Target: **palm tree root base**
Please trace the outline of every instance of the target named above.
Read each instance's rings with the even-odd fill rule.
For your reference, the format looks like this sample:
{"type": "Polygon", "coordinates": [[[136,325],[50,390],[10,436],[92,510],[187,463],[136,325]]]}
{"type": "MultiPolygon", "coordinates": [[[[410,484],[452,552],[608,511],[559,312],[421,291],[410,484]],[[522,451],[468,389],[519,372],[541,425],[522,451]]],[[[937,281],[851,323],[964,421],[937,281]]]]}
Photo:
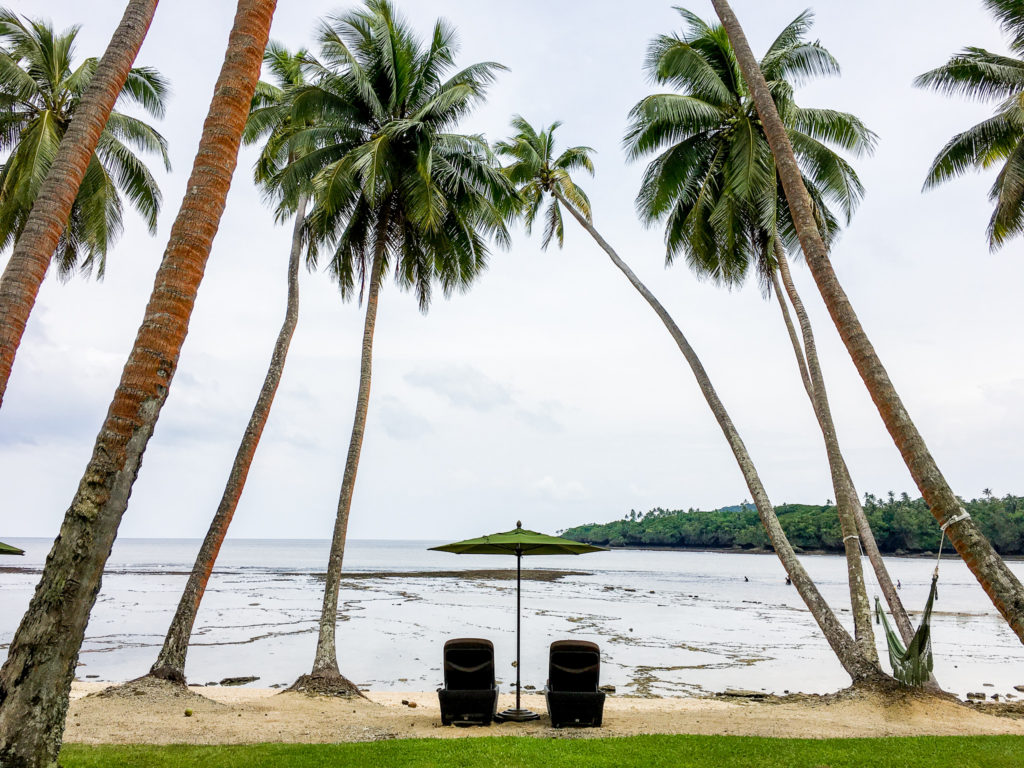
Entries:
{"type": "Polygon", "coordinates": [[[142,696],[153,698],[197,699],[205,701],[211,701],[189,689],[183,680],[175,681],[162,678],[150,674],[118,685],[112,686],[90,695],[100,698],[132,698],[142,696]]]}
{"type": "Polygon", "coordinates": [[[327,674],[318,673],[302,675],[285,691],[346,698],[355,697],[366,698],[356,685],[339,673],[333,673],[327,674]]]}
{"type": "Polygon", "coordinates": [[[942,690],[937,686],[913,687],[905,685],[887,675],[881,673],[877,676],[858,681],[850,686],[835,693],[817,697],[824,702],[857,699],[883,699],[888,703],[896,703],[909,700],[941,700],[962,703],[956,695],[942,690]]]}
{"type": "MultiPolygon", "coordinates": [[[[907,686],[880,672],[878,676],[871,677],[852,684],[848,687],[832,693],[825,694],[793,693],[780,696],[754,691],[734,690],[716,694],[717,699],[734,702],[738,699],[750,699],[765,703],[778,704],[800,702],[812,702],[824,704],[858,700],[883,704],[889,706],[914,701],[943,701],[964,704],[957,696],[937,688],[907,686]]],[[[1024,702],[1020,702],[1023,712],[1024,702]]]]}

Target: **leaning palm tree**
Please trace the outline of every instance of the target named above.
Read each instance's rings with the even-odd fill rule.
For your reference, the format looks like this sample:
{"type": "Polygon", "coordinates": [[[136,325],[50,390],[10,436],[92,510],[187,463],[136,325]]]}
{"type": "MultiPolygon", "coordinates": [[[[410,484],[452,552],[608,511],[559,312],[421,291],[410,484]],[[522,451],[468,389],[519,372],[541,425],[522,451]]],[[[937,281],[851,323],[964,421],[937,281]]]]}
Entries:
{"type": "Polygon", "coordinates": [[[295,93],[293,119],[316,124],[297,133],[293,140],[319,146],[289,165],[280,177],[287,195],[297,196],[312,177],[314,192],[307,225],[310,258],[317,260],[320,241],[334,244],[328,267],[346,299],[367,297],[357,401],[331,545],[317,645],[311,674],[302,677],[293,687],[330,693],[351,693],[354,687],[339,673],[335,637],[339,591],[347,528],[368,408],[375,320],[382,282],[390,271],[400,287],[415,291],[421,311],[427,310],[435,283],[447,294],[466,289],[486,265],[489,238],[508,243],[504,219],[513,193],[481,136],[455,134],[460,119],[482,100],[500,65],[490,62],[478,63],[451,74],[457,49],[454,29],[443,21],[436,22],[429,44],[424,46],[388,0],[369,0],[364,9],[324,19],[319,29],[320,60],[310,60],[312,85],[295,93]]]}
{"type": "Polygon", "coordinates": [[[929,88],[946,94],[995,103],[997,109],[992,117],[954,136],[942,149],[933,161],[923,186],[927,190],[969,171],[1000,167],[988,198],[995,206],[988,225],[988,242],[994,251],[1009,239],[1024,232],[1024,4],[1017,0],[984,0],[984,5],[995,14],[1003,30],[1010,38],[1011,55],[1001,55],[979,47],[968,47],[953,56],[943,65],[921,75],[914,80],[914,86],[929,88]]]}
{"type": "Polygon", "coordinates": [[[309,190],[301,190],[293,203],[283,200],[275,182],[282,167],[298,158],[300,150],[290,144],[289,139],[298,127],[291,120],[291,94],[304,83],[303,64],[307,52],[303,48],[291,54],[284,46],[272,41],[264,54],[264,63],[275,82],[258,82],[243,139],[243,143],[252,144],[262,140],[265,144],[255,167],[255,181],[275,204],[278,221],[294,218],[287,274],[287,297],[285,319],[277,337],[265,379],[234,459],[220,502],[203,541],[156,661],[149,672],[150,676],[182,684],[186,683],[185,668],[189,641],[201,601],[218,555],[238,504],[281,379],[290,344],[297,324],[299,308],[299,289],[298,276],[303,243],[303,230],[309,190]]]}
{"type": "Polygon", "coordinates": [[[163,116],[167,86],[162,76],[153,68],[131,66],[147,32],[157,0],[131,0],[102,60],[87,59],[74,67],[74,45],[78,26],[57,34],[48,22],[27,20],[0,8],[0,151],[8,155],[0,167],[0,249],[15,246],[0,282],[0,403],[4,396],[13,361],[40,286],[52,259],[56,259],[59,276],[66,277],[76,270],[103,275],[106,255],[122,228],[122,194],[141,214],[154,233],[161,200],[157,183],[134,150],[157,153],[169,169],[165,139],[144,121],[113,110],[117,102],[134,103],[155,116],[163,116]]]}
{"type": "Polygon", "coordinates": [[[240,0],[222,69],[219,74],[182,206],[173,225],[144,317],[83,476],[44,566],[38,586],[9,646],[7,658],[0,672],[0,764],[7,768],[44,768],[57,763],[75,665],[100,582],[147,445],[171,386],[196,296],[225,204],[274,11],[274,0],[240,0]]]}
{"type": "MultiPolygon", "coordinates": [[[[682,35],[661,35],[650,44],[646,68],[652,81],[682,92],[651,95],[635,105],[625,143],[632,160],[659,151],[647,168],[636,204],[646,223],[666,221],[667,262],[685,252],[689,266],[699,276],[732,287],[740,284],[754,270],[766,295],[775,290],[795,352],[801,376],[824,437],[844,543],[856,635],[866,655],[876,657],[871,615],[861,563],[862,539],[901,630],[914,634],[875,543],[840,449],[809,320],[789,274],[785,250],[798,246],[768,144],[723,27],[709,25],[693,13],[679,8],[687,26],[682,35]],[[788,295],[801,326],[802,342],[795,333],[784,296],[788,295]],[[779,290],[777,274],[781,273],[787,292],[779,290]]],[[[854,115],[833,110],[801,108],[794,100],[794,84],[819,74],[838,74],[838,64],[824,46],[804,39],[813,17],[806,11],[784,28],[760,61],[797,152],[823,236],[830,240],[839,229],[839,219],[829,206],[835,205],[848,221],[864,190],[855,172],[832,147],[859,154],[872,150],[875,137],[854,115]]]]}
{"type": "Polygon", "coordinates": [[[745,82],[750,90],[772,152],[804,256],[835,325],[884,422],[932,513],[951,542],[1017,636],[1024,642],[1024,586],[1001,558],[964,508],[942,474],[877,355],[832,267],[826,246],[819,231],[813,202],[804,184],[799,163],[770,89],[737,19],[726,0],[711,0],[727,33],[745,82]]]}
{"type": "Polygon", "coordinates": [[[495,145],[499,154],[512,160],[504,171],[520,191],[524,223],[529,232],[546,198],[551,198],[544,215],[545,226],[541,246],[546,248],[553,238],[561,245],[564,233],[562,211],[563,207],[586,230],[656,313],[676,343],[695,376],[699,387],[721,428],[737,461],[771,543],[786,571],[842,665],[856,683],[882,679],[877,661],[866,655],[862,647],[853,640],[824,600],[797,557],[783,531],[749,454],[697,355],[672,317],[593,225],[588,198],[571,177],[571,171],[582,169],[592,173],[591,149],[584,146],[572,147],[555,158],[553,133],[559,123],[537,132],[524,118],[515,117],[512,124],[516,133],[510,140],[495,145]]]}

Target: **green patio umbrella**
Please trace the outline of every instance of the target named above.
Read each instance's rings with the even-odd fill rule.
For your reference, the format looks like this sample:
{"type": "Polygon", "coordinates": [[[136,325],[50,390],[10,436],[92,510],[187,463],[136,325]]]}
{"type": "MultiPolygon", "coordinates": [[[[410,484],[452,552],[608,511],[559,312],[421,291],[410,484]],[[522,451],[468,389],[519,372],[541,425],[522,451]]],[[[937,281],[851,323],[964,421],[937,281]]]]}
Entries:
{"type": "Polygon", "coordinates": [[[517,608],[516,709],[505,710],[498,716],[504,720],[523,721],[537,719],[540,715],[521,708],[520,694],[521,686],[520,664],[521,610],[521,560],[524,555],[576,555],[608,549],[559,537],[547,535],[522,528],[522,523],[518,520],[516,529],[504,532],[430,548],[432,550],[463,554],[486,554],[515,555],[517,559],[517,608]]]}
{"type": "Polygon", "coordinates": [[[4,543],[0,541],[0,555],[24,555],[24,551],[20,549],[4,543]]]}

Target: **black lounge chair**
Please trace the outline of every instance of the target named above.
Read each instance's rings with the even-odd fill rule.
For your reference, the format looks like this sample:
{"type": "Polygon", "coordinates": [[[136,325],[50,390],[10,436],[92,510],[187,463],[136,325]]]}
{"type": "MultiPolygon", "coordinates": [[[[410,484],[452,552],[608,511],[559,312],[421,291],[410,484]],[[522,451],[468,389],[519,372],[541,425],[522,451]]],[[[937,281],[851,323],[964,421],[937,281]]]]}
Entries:
{"type": "Polygon", "coordinates": [[[484,639],[460,638],[447,641],[444,646],[443,659],[444,687],[438,689],[442,725],[490,725],[496,713],[497,707],[498,690],[495,680],[494,649],[492,643],[484,639]]]}
{"type": "Polygon", "coordinates": [[[544,690],[546,703],[553,727],[558,728],[565,726],[590,727],[601,727],[605,693],[599,690],[600,672],[600,650],[595,643],[572,640],[553,641],[550,648],[548,682],[544,690]]]}

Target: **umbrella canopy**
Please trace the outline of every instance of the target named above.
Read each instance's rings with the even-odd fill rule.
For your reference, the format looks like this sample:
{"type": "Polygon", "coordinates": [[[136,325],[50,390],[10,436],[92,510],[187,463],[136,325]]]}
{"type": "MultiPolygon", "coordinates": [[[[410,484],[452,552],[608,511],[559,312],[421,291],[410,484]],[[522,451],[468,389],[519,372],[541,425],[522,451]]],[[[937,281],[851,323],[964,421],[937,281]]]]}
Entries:
{"type": "Polygon", "coordinates": [[[575,555],[599,551],[606,551],[606,548],[596,546],[560,537],[552,536],[521,528],[521,522],[517,522],[517,528],[509,531],[430,548],[432,550],[461,554],[575,555]]]}
{"type": "Polygon", "coordinates": [[[515,555],[517,559],[516,695],[516,708],[501,712],[498,717],[505,720],[520,721],[538,719],[538,714],[521,708],[520,692],[521,688],[520,658],[521,620],[521,558],[525,555],[576,555],[599,551],[606,551],[606,548],[548,535],[522,528],[521,522],[517,520],[517,527],[513,530],[430,548],[431,550],[462,554],[488,555],[492,554],[515,555]]]}
{"type": "Polygon", "coordinates": [[[20,549],[4,543],[0,541],[0,555],[24,555],[24,551],[20,549]]]}

